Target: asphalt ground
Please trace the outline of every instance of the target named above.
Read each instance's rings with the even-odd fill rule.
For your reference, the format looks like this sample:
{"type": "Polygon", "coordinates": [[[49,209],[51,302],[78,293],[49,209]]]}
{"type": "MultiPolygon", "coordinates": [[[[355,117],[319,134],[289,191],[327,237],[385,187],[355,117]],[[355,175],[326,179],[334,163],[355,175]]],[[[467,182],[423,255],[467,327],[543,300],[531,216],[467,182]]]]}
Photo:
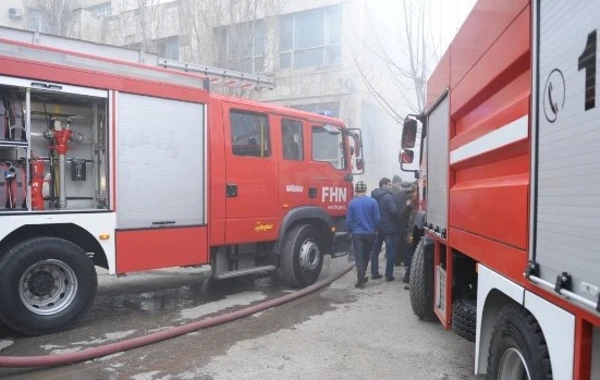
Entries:
{"type": "MultiPolygon", "coordinates": [[[[396,281],[369,280],[365,289],[354,289],[355,271],[349,273],[322,290],[292,302],[230,323],[199,331],[166,341],[101,358],[61,367],[38,369],[0,369],[0,379],[54,379],[107,379],[161,380],[188,379],[261,379],[395,379],[478,379],[473,375],[474,345],[443,329],[440,324],[419,321],[412,313],[408,291],[400,280],[404,269],[396,268],[396,281]]],[[[86,348],[130,338],[243,308],[293,291],[277,276],[212,281],[206,269],[171,269],[141,273],[119,278],[100,272],[98,293],[95,303],[84,319],[72,329],[63,333],[31,338],[17,336],[9,330],[0,327],[0,355],[10,356],[56,354],[79,351],[86,348]]],[[[321,279],[348,266],[348,257],[325,260],[321,279]]]]}

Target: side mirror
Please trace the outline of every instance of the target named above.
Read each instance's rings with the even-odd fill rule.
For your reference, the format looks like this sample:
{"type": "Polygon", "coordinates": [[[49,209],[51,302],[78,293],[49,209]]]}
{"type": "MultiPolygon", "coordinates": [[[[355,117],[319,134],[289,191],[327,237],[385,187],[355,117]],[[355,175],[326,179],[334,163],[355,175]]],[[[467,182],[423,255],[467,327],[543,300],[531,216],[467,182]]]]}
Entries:
{"type": "Polygon", "coordinates": [[[355,166],[358,172],[353,174],[359,175],[364,173],[365,163],[363,158],[361,158],[362,154],[362,131],[358,128],[349,128],[343,130],[344,135],[352,138],[354,147],[350,146],[350,155],[354,155],[355,159],[355,166]]]}
{"type": "Polygon", "coordinates": [[[402,164],[409,164],[413,163],[414,159],[414,151],[412,150],[404,150],[400,152],[399,162],[402,164]]]}
{"type": "Polygon", "coordinates": [[[365,165],[364,160],[359,158],[359,159],[356,160],[356,168],[360,171],[364,171],[365,165]]]}
{"type": "Polygon", "coordinates": [[[418,173],[418,170],[413,170],[405,169],[404,166],[405,164],[409,164],[413,163],[414,159],[414,151],[409,149],[404,149],[399,152],[398,160],[400,164],[400,169],[405,172],[409,172],[418,173]]]}
{"type": "Polygon", "coordinates": [[[362,141],[359,134],[355,134],[353,135],[354,143],[354,147],[356,156],[358,157],[361,155],[361,151],[362,141]]]}
{"type": "Polygon", "coordinates": [[[405,149],[410,149],[414,148],[416,142],[417,126],[417,121],[413,119],[405,118],[403,125],[402,136],[401,147],[405,149]]]}

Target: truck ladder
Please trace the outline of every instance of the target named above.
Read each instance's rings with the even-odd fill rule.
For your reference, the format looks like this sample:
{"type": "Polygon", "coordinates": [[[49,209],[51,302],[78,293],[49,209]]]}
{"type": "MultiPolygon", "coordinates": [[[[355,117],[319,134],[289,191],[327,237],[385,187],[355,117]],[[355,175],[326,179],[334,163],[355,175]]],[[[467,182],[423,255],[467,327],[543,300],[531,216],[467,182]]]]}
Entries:
{"type": "Polygon", "coordinates": [[[208,78],[209,82],[231,87],[238,87],[246,89],[253,87],[258,90],[263,89],[275,89],[275,83],[274,78],[270,76],[247,73],[203,65],[183,62],[165,59],[159,59],[159,66],[169,69],[174,69],[181,70],[185,72],[198,73],[208,78]]]}
{"type": "MultiPolygon", "coordinates": [[[[4,51],[8,56],[23,57],[33,54],[30,48],[19,46],[11,46],[11,41],[24,43],[81,53],[91,56],[110,58],[114,62],[110,63],[98,62],[88,68],[100,69],[102,71],[115,73],[115,60],[125,62],[138,64],[139,70],[129,69],[128,72],[134,76],[149,79],[160,79],[161,75],[166,82],[181,82],[173,78],[166,78],[171,70],[173,73],[182,72],[192,74],[205,83],[203,87],[208,90],[208,83],[229,87],[260,90],[275,88],[275,81],[272,76],[260,75],[235,71],[203,65],[159,58],[156,53],[149,52],[65,37],[56,36],[37,32],[0,26],[0,51],[4,51]],[[144,66],[165,69],[164,74],[152,73],[152,78],[148,77],[148,70],[143,70],[144,66]]],[[[85,67],[90,64],[89,59],[71,56],[65,52],[60,57],[55,53],[42,51],[35,53],[36,58],[46,62],[60,63],[67,62],[73,63],[79,61],[79,67],[85,67]]]]}

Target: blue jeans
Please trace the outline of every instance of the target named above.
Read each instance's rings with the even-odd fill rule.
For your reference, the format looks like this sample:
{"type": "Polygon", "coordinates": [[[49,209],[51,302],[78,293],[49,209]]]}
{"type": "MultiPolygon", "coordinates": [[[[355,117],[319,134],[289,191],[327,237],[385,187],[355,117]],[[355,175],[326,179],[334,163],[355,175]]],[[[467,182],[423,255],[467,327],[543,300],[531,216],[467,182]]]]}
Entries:
{"type": "Polygon", "coordinates": [[[356,265],[358,282],[362,282],[364,277],[365,277],[371,251],[375,240],[375,234],[370,235],[354,234],[352,237],[353,247],[355,254],[356,265]]]}
{"type": "Polygon", "coordinates": [[[379,254],[382,248],[384,241],[386,245],[386,264],[385,277],[389,278],[393,277],[393,273],[396,256],[396,248],[397,238],[396,234],[378,234],[371,255],[371,274],[374,275],[379,274],[378,259],[379,261],[379,254]]]}

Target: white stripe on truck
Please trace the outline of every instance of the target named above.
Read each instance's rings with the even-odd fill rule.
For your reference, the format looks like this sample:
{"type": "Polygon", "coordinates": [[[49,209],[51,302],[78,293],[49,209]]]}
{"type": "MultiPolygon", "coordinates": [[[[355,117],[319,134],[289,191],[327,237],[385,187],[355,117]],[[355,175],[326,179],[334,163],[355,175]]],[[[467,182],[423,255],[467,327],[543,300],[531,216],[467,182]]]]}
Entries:
{"type": "Polygon", "coordinates": [[[450,163],[452,164],[469,159],[476,156],[495,150],[526,138],[528,137],[528,116],[526,115],[477,139],[470,142],[450,152],[450,163]]]}

